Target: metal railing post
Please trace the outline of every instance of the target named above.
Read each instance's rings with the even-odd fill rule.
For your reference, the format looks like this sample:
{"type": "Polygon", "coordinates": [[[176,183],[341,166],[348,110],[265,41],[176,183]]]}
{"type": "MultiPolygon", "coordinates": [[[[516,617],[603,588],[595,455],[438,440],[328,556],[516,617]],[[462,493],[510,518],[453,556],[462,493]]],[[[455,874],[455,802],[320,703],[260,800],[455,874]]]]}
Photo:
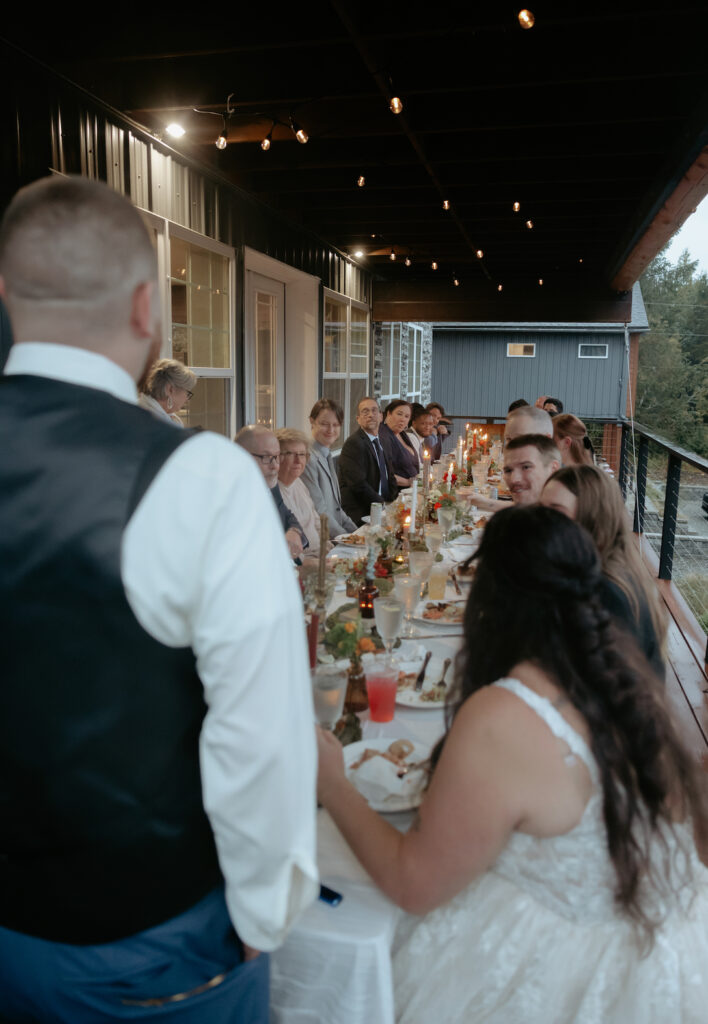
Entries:
{"type": "Polygon", "coordinates": [[[648,438],[641,436],[640,438],[636,470],[636,486],[633,531],[637,533],[643,533],[646,492],[646,480],[647,476],[649,443],[648,438]]]}
{"type": "Polygon", "coordinates": [[[624,500],[626,500],[627,493],[628,475],[627,442],[627,427],[623,424],[621,427],[620,442],[619,465],[618,481],[622,494],[624,500]]]}
{"type": "Polygon", "coordinates": [[[659,579],[671,580],[675,540],[675,536],[678,506],[681,469],[681,458],[670,453],[668,462],[661,546],[660,553],[659,579]]]}

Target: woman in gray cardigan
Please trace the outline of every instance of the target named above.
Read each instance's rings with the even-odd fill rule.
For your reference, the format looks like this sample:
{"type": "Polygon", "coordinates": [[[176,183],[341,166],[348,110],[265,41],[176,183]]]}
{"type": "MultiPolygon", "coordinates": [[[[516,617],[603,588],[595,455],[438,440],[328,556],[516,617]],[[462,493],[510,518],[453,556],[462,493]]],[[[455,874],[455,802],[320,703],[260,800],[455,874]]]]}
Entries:
{"type": "Polygon", "coordinates": [[[318,514],[327,513],[329,521],[330,538],[341,534],[353,532],[357,527],[342,508],[339,485],[333,459],[330,450],[339,437],[343,421],[343,410],[334,400],[322,397],[314,405],[310,414],[310,422],[313,440],[310,458],[301,477],[311,496],[318,514]]]}

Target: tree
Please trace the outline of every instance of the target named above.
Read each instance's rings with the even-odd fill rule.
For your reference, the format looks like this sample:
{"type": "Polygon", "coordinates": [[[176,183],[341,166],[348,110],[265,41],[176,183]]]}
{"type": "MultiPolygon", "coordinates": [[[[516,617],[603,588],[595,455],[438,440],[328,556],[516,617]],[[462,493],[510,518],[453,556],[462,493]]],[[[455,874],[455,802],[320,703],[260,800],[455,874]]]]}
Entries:
{"type": "Polygon", "coordinates": [[[639,422],[656,430],[670,440],[708,458],[708,277],[704,274],[697,275],[697,262],[684,250],[677,264],[671,264],[661,252],[647,269],[640,281],[651,331],[640,340],[635,416],[639,422]]]}

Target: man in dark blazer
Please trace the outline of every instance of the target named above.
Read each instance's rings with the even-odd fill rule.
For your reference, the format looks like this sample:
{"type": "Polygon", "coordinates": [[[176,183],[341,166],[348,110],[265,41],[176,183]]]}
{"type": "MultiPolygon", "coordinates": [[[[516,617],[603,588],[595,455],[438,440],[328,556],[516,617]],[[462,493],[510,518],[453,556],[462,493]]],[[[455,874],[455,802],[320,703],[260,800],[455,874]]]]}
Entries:
{"type": "Polygon", "coordinates": [[[392,501],[398,492],[393,470],[377,436],[382,417],[378,404],[374,398],[367,396],[360,400],[357,409],[357,420],[359,427],[345,442],[339,457],[337,470],[341,491],[342,506],[348,515],[357,525],[361,525],[363,516],[369,514],[371,503],[392,501]]]}

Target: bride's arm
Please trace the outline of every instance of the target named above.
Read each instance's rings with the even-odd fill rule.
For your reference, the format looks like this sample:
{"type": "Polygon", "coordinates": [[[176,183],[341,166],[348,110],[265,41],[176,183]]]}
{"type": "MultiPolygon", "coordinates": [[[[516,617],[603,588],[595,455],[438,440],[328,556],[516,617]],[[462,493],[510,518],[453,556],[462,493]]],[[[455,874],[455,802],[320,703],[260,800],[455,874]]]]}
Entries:
{"type": "Polygon", "coordinates": [[[388,897],[408,912],[421,914],[447,901],[494,862],[525,813],[528,765],[534,761],[531,738],[518,734],[516,710],[500,691],[486,688],[469,699],[457,715],[413,828],[404,836],[373,811],[345,777],[338,743],[330,734],[319,734],[320,758],[319,797],[368,873],[388,897]]]}

